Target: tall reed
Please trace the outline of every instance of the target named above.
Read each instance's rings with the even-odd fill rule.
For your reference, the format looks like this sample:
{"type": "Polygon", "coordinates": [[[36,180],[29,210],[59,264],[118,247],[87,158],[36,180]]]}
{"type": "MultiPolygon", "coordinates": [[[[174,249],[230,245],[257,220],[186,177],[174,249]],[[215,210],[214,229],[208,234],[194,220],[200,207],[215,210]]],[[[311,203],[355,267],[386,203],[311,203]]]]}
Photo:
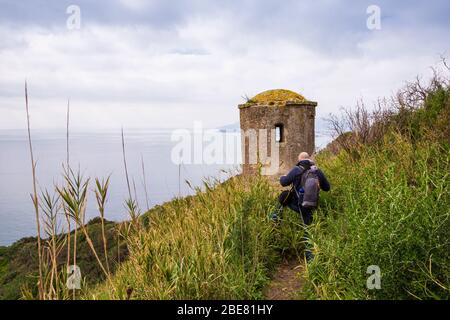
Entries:
{"type": "Polygon", "coordinates": [[[301,247],[301,229],[293,223],[298,218],[287,213],[285,223],[280,229],[267,218],[275,205],[275,191],[265,177],[248,178],[234,177],[223,183],[216,179],[206,180],[202,188],[195,188],[196,196],[177,198],[161,206],[157,206],[142,216],[143,220],[151,216],[150,223],[125,239],[130,252],[127,261],[123,262],[109,283],[104,284],[87,293],[87,298],[128,299],[127,293],[131,290],[133,299],[240,299],[263,298],[262,290],[269,279],[275,265],[279,260],[280,252],[296,254],[294,247],[301,247]]]}
{"type": "Polygon", "coordinates": [[[147,189],[146,176],[144,163],[144,159],[141,153],[141,162],[142,170],[143,182],[143,186],[145,194],[146,206],[147,210],[149,210],[150,209],[148,193],[147,189]]]}
{"type": "MultiPolygon", "coordinates": [[[[70,110],[70,102],[69,98],[67,102],[66,121],[66,168],[70,168],[70,160],[69,155],[70,157],[69,148],[69,132],[70,110]]],[[[64,214],[66,219],[67,225],[67,269],[68,269],[70,265],[71,249],[71,229],[70,216],[66,210],[64,210],[64,214]]]]}
{"type": "MultiPolygon", "coordinates": [[[[76,224],[75,231],[80,228],[83,233],[88,244],[100,267],[108,279],[109,273],[99,258],[86,227],[85,220],[85,215],[87,203],[87,195],[90,178],[84,179],[80,172],[74,173],[72,169],[69,168],[65,173],[64,178],[67,186],[60,188],[56,188],[65,205],[68,210],[69,214],[76,224]]],[[[106,193],[104,193],[105,198],[106,200],[106,193]]]]}
{"type": "MultiPolygon", "coordinates": [[[[31,196],[35,212],[37,231],[38,279],[37,286],[39,299],[64,299],[68,297],[69,293],[65,285],[71,263],[77,267],[77,249],[79,240],[78,233],[82,231],[83,237],[98,265],[109,282],[110,276],[110,263],[108,257],[108,250],[105,223],[105,206],[107,199],[110,177],[105,180],[95,179],[96,187],[94,191],[96,198],[101,221],[101,234],[103,246],[104,262],[98,255],[85,222],[85,217],[88,195],[88,189],[90,178],[85,179],[81,174],[79,168],[77,174],[73,171],[70,164],[69,142],[70,100],[67,101],[66,120],[66,161],[63,165],[63,174],[64,182],[62,186],[55,185],[55,196],[47,190],[42,191],[38,196],[37,187],[36,164],[34,157],[31,133],[27,83],[25,80],[25,103],[27,119],[28,139],[32,170],[33,192],[31,196]],[[58,218],[62,210],[67,226],[66,235],[62,235],[58,218]],[[59,260],[61,253],[65,246],[67,255],[65,263],[66,270],[60,269],[59,260]],[[42,230],[44,231],[46,238],[42,239],[42,230]],[[73,226],[73,239],[71,234],[73,226]]],[[[25,287],[23,293],[24,298],[34,298],[33,288],[25,287]]],[[[73,299],[77,298],[76,287],[71,294],[73,299]]]]}
{"type": "Polygon", "coordinates": [[[131,190],[129,174],[127,165],[124,132],[123,127],[121,131],[122,150],[124,169],[126,180],[128,192],[128,197],[125,201],[125,207],[131,220],[131,224],[127,224],[128,228],[125,228],[125,235],[127,238],[131,229],[129,228],[133,227],[137,231],[140,227],[140,220],[139,222],[140,211],[139,206],[137,202],[136,190],[134,180],[133,181],[135,195],[134,199],[131,190]]]}
{"type": "Polygon", "coordinates": [[[95,179],[96,187],[95,192],[99,213],[100,213],[103,244],[104,253],[106,268],[109,275],[110,272],[107,249],[107,241],[105,233],[105,220],[104,216],[105,212],[105,207],[109,185],[110,175],[106,180],[101,181],[97,178],[95,179]]]}
{"type": "Polygon", "coordinates": [[[41,237],[40,215],[39,212],[39,205],[37,189],[36,168],[36,163],[34,159],[32,143],[31,135],[30,122],[29,110],[28,101],[28,94],[27,83],[25,80],[25,101],[27,120],[27,126],[29,147],[31,162],[32,171],[33,191],[31,195],[32,200],[35,211],[35,215],[37,231],[38,270],[39,274],[38,286],[39,294],[39,298],[43,299],[44,292],[43,291],[43,287],[42,260],[41,237]]]}
{"type": "Polygon", "coordinates": [[[58,258],[66,243],[66,238],[59,236],[60,229],[59,231],[58,214],[59,216],[61,206],[59,197],[56,194],[52,195],[46,190],[41,192],[40,201],[40,206],[43,214],[42,215],[44,230],[46,237],[45,245],[44,247],[47,253],[47,259],[44,259],[43,264],[48,267],[43,269],[47,271],[45,272],[44,291],[44,299],[51,299],[51,300],[64,298],[66,295],[66,290],[64,284],[62,274],[58,269],[58,258]]]}

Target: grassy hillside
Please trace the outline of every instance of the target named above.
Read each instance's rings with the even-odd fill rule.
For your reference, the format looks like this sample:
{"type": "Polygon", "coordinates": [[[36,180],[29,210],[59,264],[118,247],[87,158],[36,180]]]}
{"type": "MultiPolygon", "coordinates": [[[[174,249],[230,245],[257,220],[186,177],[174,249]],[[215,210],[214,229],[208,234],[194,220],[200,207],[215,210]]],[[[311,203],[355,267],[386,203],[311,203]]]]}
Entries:
{"type": "MultiPolygon", "coordinates": [[[[38,276],[37,240],[35,236],[22,239],[7,247],[0,247],[0,300],[4,299],[13,300],[22,298],[24,289],[28,289],[35,295],[38,276]]],[[[82,271],[85,283],[91,285],[103,281],[104,277],[89,248],[82,233],[77,240],[78,248],[77,259],[77,263],[82,271]]],[[[125,244],[117,242],[117,224],[113,222],[106,222],[105,227],[108,246],[108,254],[113,271],[117,265],[117,261],[124,261],[127,255],[127,249],[125,244]]],[[[87,226],[88,232],[97,251],[101,253],[102,246],[101,225],[100,220],[97,218],[90,221],[87,226]]],[[[67,254],[67,246],[64,245],[58,258],[58,264],[61,270],[65,269],[67,254]]],[[[62,237],[66,237],[65,233],[62,237]]]]}
{"type": "MultiPolygon", "coordinates": [[[[106,281],[82,234],[79,235],[77,260],[84,278],[81,296],[87,299],[125,299],[132,290],[132,299],[174,299],[178,298],[195,299],[255,299],[263,297],[262,289],[270,279],[274,268],[283,256],[296,256],[302,253],[302,228],[295,213],[287,212],[282,225],[276,225],[268,218],[276,203],[275,198],[278,192],[268,180],[263,177],[247,178],[236,176],[221,184],[217,181],[205,182],[203,191],[198,188],[196,195],[173,200],[150,210],[139,219],[139,227],[134,229],[131,224],[123,224],[120,232],[122,241],[119,252],[122,263],[118,265],[117,224],[109,222],[106,225],[109,259],[114,272],[111,281],[106,281]]],[[[0,299],[19,299],[25,286],[31,289],[36,297],[37,266],[36,238],[25,238],[8,247],[2,247],[0,253],[0,299]]],[[[101,223],[98,218],[88,224],[89,233],[97,252],[102,253],[101,223]]],[[[66,257],[64,247],[58,259],[60,267],[64,269],[66,257]]]]}
{"type": "Polygon", "coordinates": [[[342,150],[336,154],[325,152],[319,155],[317,161],[328,175],[333,187],[332,193],[323,196],[321,209],[315,214],[317,219],[311,231],[316,258],[308,267],[306,291],[308,298],[317,299],[450,299],[450,212],[449,175],[450,93],[448,85],[439,85],[429,90],[418,108],[404,108],[382,118],[386,125],[381,138],[363,144],[353,141],[353,145],[347,145],[349,152],[342,150]],[[381,290],[367,290],[365,280],[370,276],[366,272],[369,265],[378,265],[381,271],[381,290]]]}
{"type": "MultiPolygon", "coordinates": [[[[315,214],[315,223],[310,227],[311,241],[315,258],[306,268],[304,291],[298,295],[312,299],[450,299],[450,200],[448,188],[449,176],[450,91],[448,86],[438,81],[415,106],[405,105],[374,114],[371,121],[346,134],[338,146],[321,152],[315,159],[331,180],[332,192],[322,194],[321,206],[315,214]],[[366,285],[369,276],[367,268],[374,265],[381,270],[381,289],[368,289],[366,285]]],[[[206,184],[206,192],[198,192],[195,196],[176,200],[151,210],[145,217],[148,221],[146,227],[129,238],[130,259],[122,265],[110,281],[86,292],[85,298],[112,299],[247,299],[262,298],[262,289],[273,273],[273,268],[284,254],[301,255],[303,250],[303,231],[296,214],[287,210],[282,224],[275,224],[267,218],[276,203],[276,195],[279,190],[262,177],[247,178],[235,177],[223,184],[206,184]]],[[[348,113],[350,118],[362,120],[366,111],[358,110],[362,114],[348,113]]]]}
{"type": "Polygon", "coordinates": [[[269,182],[260,176],[250,179],[242,177],[235,177],[222,184],[214,183],[205,183],[206,191],[200,191],[194,196],[176,200],[157,207],[148,212],[145,217],[148,221],[144,229],[131,236],[128,242],[130,253],[128,261],[122,264],[111,281],[86,292],[86,298],[105,299],[125,299],[128,293],[132,299],[253,299],[262,298],[262,289],[267,282],[275,265],[279,262],[282,254],[297,254],[296,250],[301,250],[301,227],[294,215],[288,215],[283,227],[277,227],[268,217],[275,204],[275,191],[269,182]]]}
{"type": "MultiPolygon", "coordinates": [[[[310,243],[316,258],[305,267],[305,284],[299,296],[311,299],[450,299],[450,195],[447,187],[449,183],[450,99],[449,81],[434,77],[428,87],[410,82],[385,110],[376,109],[372,114],[362,107],[346,114],[343,122],[334,122],[335,128],[342,131],[334,143],[316,157],[316,161],[326,174],[332,185],[331,193],[322,193],[320,207],[314,214],[314,223],[309,227],[310,243]],[[381,272],[381,289],[370,289],[366,287],[368,266],[378,266],[381,272]],[[349,125],[349,133],[341,123],[349,125]]],[[[281,222],[276,224],[268,218],[276,204],[276,196],[280,190],[264,177],[249,177],[235,176],[224,183],[209,181],[192,196],[174,200],[152,209],[138,218],[136,206],[132,199],[127,200],[132,221],[118,225],[106,223],[109,252],[112,269],[105,278],[87,245],[85,236],[79,231],[77,260],[87,281],[76,298],[95,299],[263,299],[263,289],[283,256],[303,256],[303,230],[297,214],[287,209],[281,222]],[[117,247],[118,231],[124,246],[117,247]],[[122,255],[120,265],[113,260],[122,255]]],[[[24,284],[36,292],[36,239],[23,239],[12,246],[0,248],[0,298],[18,298],[24,284]]],[[[87,227],[100,261],[103,261],[101,227],[98,220],[87,227]]],[[[66,260],[63,249],[57,264],[64,270],[66,260]]],[[[63,288],[62,298],[71,298],[63,288]]],[[[80,188],[72,190],[79,195],[80,188]]],[[[27,294],[26,298],[37,297],[27,294]]]]}

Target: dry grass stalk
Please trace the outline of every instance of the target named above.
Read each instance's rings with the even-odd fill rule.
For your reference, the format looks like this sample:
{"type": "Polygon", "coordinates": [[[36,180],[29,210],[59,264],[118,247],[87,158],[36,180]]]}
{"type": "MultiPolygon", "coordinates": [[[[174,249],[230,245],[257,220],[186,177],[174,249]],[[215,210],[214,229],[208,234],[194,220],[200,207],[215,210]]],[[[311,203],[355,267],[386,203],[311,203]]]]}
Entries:
{"type": "Polygon", "coordinates": [[[110,272],[107,249],[107,242],[105,232],[105,221],[104,217],[106,200],[107,200],[107,193],[109,186],[110,175],[104,182],[104,180],[100,181],[97,177],[95,181],[96,185],[95,193],[98,207],[98,209],[100,214],[101,222],[102,236],[104,253],[106,268],[109,275],[110,272]]]}
{"type": "Polygon", "coordinates": [[[146,176],[145,171],[144,160],[142,154],[141,155],[142,172],[143,178],[143,185],[145,194],[147,210],[147,212],[150,208],[148,198],[149,200],[147,189],[146,176]]]}
{"type": "Polygon", "coordinates": [[[27,82],[25,80],[25,99],[27,119],[27,126],[29,147],[30,153],[32,170],[33,190],[33,194],[31,194],[33,205],[35,210],[35,214],[37,230],[38,258],[39,278],[38,286],[39,294],[39,298],[42,299],[44,298],[43,285],[42,260],[41,237],[40,217],[39,210],[39,204],[37,191],[36,172],[36,163],[34,159],[33,152],[31,136],[28,98],[27,82]]]}

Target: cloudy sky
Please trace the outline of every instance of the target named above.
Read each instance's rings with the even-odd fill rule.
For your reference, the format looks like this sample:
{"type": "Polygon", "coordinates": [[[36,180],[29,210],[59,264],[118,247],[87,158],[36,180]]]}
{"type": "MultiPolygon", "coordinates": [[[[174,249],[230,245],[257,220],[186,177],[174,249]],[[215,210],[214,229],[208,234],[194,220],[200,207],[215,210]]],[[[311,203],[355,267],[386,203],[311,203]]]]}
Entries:
{"type": "Polygon", "coordinates": [[[200,120],[209,128],[239,121],[237,105],[243,101],[242,96],[251,96],[268,89],[283,88],[294,90],[319,103],[317,113],[320,118],[336,111],[342,106],[351,106],[362,97],[368,103],[390,94],[417,75],[427,76],[430,67],[438,63],[441,55],[450,56],[450,4],[448,0],[424,1],[339,1],[335,0],[303,1],[296,0],[274,1],[262,0],[218,1],[182,0],[160,1],[127,0],[93,1],[38,0],[34,1],[0,0],[0,129],[25,128],[24,79],[28,81],[32,125],[36,128],[51,128],[64,127],[66,102],[70,97],[72,126],[87,129],[128,127],[148,128],[163,127],[192,127],[193,121],[200,120]],[[381,29],[370,30],[367,26],[369,5],[377,5],[381,11],[381,29]],[[73,11],[66,13],[70,4],[80,7],[80,29],[74,28],[73,11]]]}

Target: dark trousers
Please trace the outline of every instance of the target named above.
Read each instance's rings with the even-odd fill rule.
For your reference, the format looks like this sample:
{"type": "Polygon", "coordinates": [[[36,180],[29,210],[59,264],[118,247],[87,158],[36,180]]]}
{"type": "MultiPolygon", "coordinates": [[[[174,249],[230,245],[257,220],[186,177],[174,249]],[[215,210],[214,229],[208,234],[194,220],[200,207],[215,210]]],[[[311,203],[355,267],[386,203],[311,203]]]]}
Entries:
{"type": "Polygon", "coordinates": [[[294,190],[290,189],[292,190],[286,190],[281,193],[278,198],[279,202],[283,207],[287,206],[288,207],[292,210],[300,214],[301,214],[303,221],[305,225],[309,225],[311,224],[313,220],[312,209],[303,207],[299,204],[302,202],[302,199],[298,199],[297,195],[296,195],[294,190]]]}
{"type": "MultiPolygon", "coordinates": [[[[297,195],[296,195],[294,190],[290,189],[292,190],[287,191],[287,190],[283,191],[279,196],[278,200],[282,207],[286,206],[298,213],[302,215],[301,216],[305,225],[310,225],[313,221],[312,209],[310,208],[301,207],[302,199],[298,199],[297,195]]],[[[308,261],[313,257],[309,243],[309,235],[306,229],[303,238],[305,245],[305,255],[308,261]]],[[[303,196],[300,194],[301,198],[303,196]]]]}

